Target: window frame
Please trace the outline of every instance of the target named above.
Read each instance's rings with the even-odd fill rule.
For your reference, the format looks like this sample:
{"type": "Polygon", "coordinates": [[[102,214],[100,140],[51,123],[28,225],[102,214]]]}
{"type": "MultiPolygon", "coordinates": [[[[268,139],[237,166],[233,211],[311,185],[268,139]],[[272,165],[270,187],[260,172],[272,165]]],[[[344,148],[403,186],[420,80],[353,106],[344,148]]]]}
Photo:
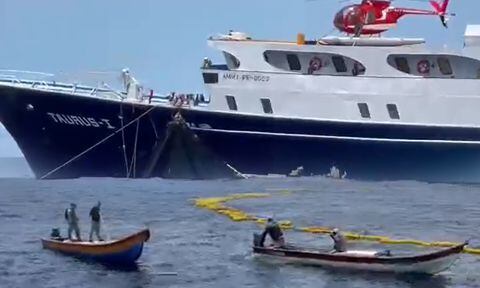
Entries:
{"type": "Polygon", "coordinates": [[[238,111],[238,106],[235,97],[232,95],[225,95],[225,100],[226,98],[227,105],[230,111],[238,111]]]}
{"type": "Polygon", "coordinates": [[[217,84],[219,79],[218,74],[219,73],[206,72],[202,73],[204,84],[217,84]]]}
{"type": "Polygon", "coordinates": [[[364,119],[371,119],[371,114],[367,103],[363,102],[361,103],[357,103],[357,106],[359,110],[360,114],[360,116],[364,119]]]}
{"type": "Polygon", "coordinates": [[[269,98],[260,98],[260,101],[262,105],[263,110],[265,114],[274,114],[274,113],[271,101],[269,98]]]}
{"type": "Polygon", "coordinates": [[[240,60],[237,57],[230,53],[225,51],[223,52],[226,59],[228,59],[227,62],[232,64],[232,68],[231,69],[235,70],[239,68],[241,64],[240,60]]]}
{"type": "Polygon", "coordinates": [[[386,105],[386,107],[390,117],[390,119],[396,120],[400,120],[400,116],[397,105],[392,103],[390,103],[386,105]]]}

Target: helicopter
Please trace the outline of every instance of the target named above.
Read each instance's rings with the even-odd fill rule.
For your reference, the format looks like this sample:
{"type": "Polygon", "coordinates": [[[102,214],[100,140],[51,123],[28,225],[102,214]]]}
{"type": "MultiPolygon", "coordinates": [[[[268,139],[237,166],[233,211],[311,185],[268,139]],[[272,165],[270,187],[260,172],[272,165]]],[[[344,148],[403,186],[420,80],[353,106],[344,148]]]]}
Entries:
{"type": "Polygon", "coordinates": [[[393,0],[362,0],[361,4],[355,4],[344,7],[335,15],[334,22],[335,27],[341,32],[358,37],[365,35],[378,35],[396,26],[402,16],[411,15],[440,16],[439,17],[443,26],[447,29],[447,16],[454,16],[454,14],[447,13],[448,6],[450,0],[436,1],[438,0],[428,0],[434,10],[429,10],[409,8],[398,8],[391,6],[393,0]]]}

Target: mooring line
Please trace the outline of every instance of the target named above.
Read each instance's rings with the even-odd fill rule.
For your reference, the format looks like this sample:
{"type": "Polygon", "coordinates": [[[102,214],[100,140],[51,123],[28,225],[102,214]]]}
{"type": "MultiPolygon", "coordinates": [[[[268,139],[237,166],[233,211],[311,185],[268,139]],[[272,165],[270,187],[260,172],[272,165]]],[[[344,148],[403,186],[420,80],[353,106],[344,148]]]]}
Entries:
{"type": "MultiPolygon", "coordinates": [[[[128,163],[128,159],[127,155],[126,150],[125,136],[124,129],[121,130],[122,143],[122,147],[124,159],[124,161],[126,172],[126,178],[129,178],[130,173],[129,170],[128,163]]],[[[123,104],[123,100],[120,104],[120,117],[121,127],[124,127],[124,123],[123,104]]]]}
{"type": "Polygon", "coordinates": [[[121,132],[126,128],[140,119],[149,113],[157,107],[153,106],[136,118],[106,137],[92,146],[80,153],[70,159],[61,165],[50,171],[41,177],[40,179],[44,179],[49,176],[63,168],[84,155],[105,142],[114,136],[121,132]]]}

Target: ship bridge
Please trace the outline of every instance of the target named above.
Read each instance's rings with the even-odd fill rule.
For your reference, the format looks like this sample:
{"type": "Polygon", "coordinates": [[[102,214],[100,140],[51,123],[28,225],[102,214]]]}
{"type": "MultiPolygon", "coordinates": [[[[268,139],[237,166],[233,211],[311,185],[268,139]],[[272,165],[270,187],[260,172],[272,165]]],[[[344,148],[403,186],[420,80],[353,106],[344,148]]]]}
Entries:
{"type": "MultiPolygon", "coordinates": [[[[465,53],[456,53],[446,50],[434,52],[428,49],[423,38],[350,37],[324,37],[317,40],[306,40],[304,34],[299,34],[296,41],[278,41],[253,39],[243,32],[230,32],[229,34],[209,39],[210,46],[223,52],[226,62],[224,66],[213,65],[207,68],[219,68],[224,70],[275,73],[287,73],[309,75],[388,77],[404,78],[409,77],[471,79],[478,79],[480,75],[480,60],[465,53]]],[[[480,42],[480,37],[475,36],[473,31],[467,39],[470,46],[480,42]]]]}

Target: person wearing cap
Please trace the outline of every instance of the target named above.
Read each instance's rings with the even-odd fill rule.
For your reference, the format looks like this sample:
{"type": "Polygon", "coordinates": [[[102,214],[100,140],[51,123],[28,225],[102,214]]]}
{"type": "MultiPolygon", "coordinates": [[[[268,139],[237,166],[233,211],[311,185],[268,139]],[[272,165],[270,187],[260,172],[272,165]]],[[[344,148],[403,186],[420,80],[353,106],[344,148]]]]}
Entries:
{"type": "Polygon", "coordinates": [[[91,219],[91,228],[89,237],[89,241],[93,243],[93,234],[95,233],[96,236],[99,241],[103,241],[102,237],[100,236],[101,216],[100,211],[101,203],[99,200],[96,205],[91,209],[89,215],[91,219]]]}
{"type": "Polygon", "coordinates": [[[72,233],[74,230],[76,238],[77,241],[81,241],[79,225],[78,226],[79,218],[77,217],[76,210],[76,205],[75,203],[71,203],[69,209],[68,207],[65,211],[65,219],[67,220],[68,226],[68,237],[70,240],[74,240],[72,237],[72,233]]]}
{"type": "Polygon", "coordinates": [[[338,228],[334,228],[330,234],[330,236],[334,242],[334,253],[339,252],[346,252],[347,250],[347,243],[346,239],[342,233],[340,232],[338,228]]]}
{"type": "Polygon", "coordinates": [[[273,217],[269,217],[267,221],[267,224],[264,231],[261,236],[261,240],[260,243],[263,248],[264,244],[267,234],[269,235],[272,241],[273,246],[279,248],[279,247],[283,247],[285,245],[285,241],[282,230],[279,224],[275,221],[274,221],[273,217]]]}

